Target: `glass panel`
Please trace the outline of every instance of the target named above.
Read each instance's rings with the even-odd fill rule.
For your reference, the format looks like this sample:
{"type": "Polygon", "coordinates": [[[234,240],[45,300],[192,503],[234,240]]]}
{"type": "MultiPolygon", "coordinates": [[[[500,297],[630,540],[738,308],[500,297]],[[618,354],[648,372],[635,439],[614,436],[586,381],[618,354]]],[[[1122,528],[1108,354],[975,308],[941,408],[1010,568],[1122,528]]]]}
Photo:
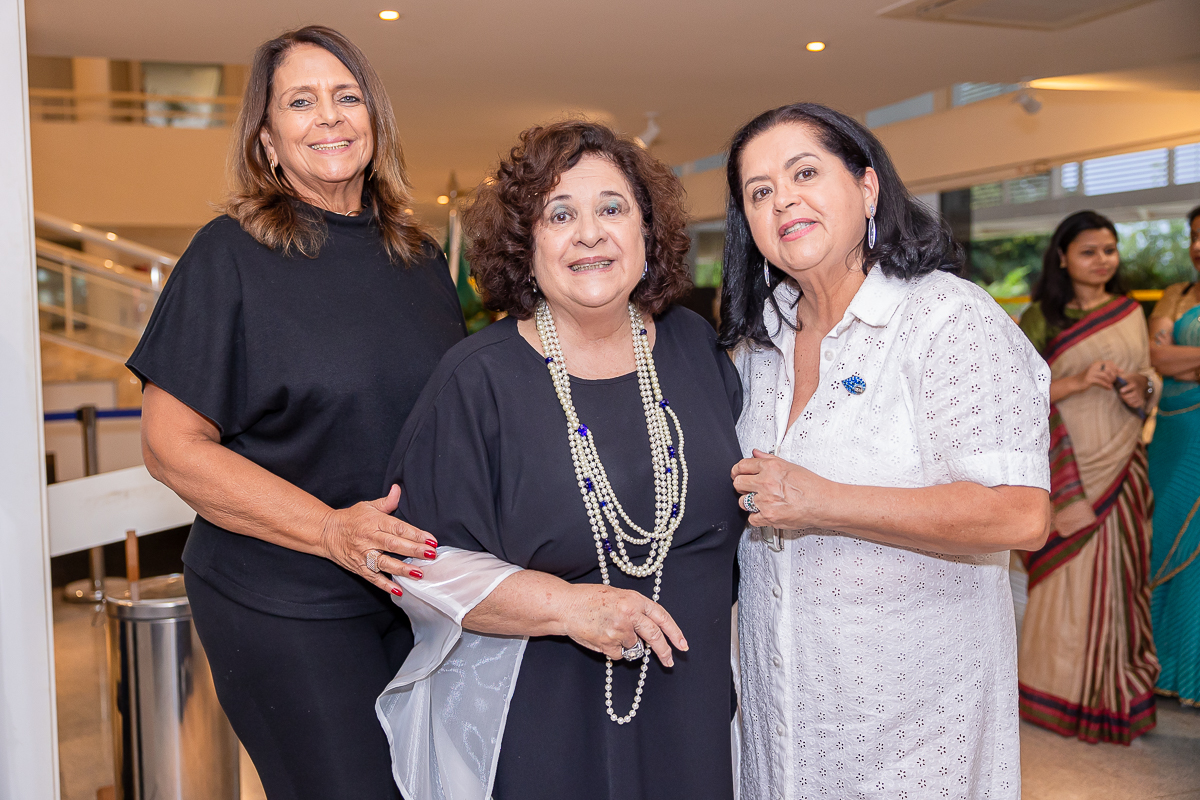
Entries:
{"type": "Polygon", "coordinates": [[[998,182],[971,186],[971,209],[979,209],[997,206],[1004,204],[1004,195],[1003,184],[998,182]]]}
{"type": "MultiPolygon", "coordinates": [[[[145,62],[142,66],[144,91],[148,94],[193,97],[218,97],[221,86],[222,66],[216,65],[177,64],[145,62]]],[[[146,102],[146,124],[161,127],[205,128],[220,126],[220,121],[213,118],[217,105],[205,103],[187,103],[171,101],[146,102]]]]}

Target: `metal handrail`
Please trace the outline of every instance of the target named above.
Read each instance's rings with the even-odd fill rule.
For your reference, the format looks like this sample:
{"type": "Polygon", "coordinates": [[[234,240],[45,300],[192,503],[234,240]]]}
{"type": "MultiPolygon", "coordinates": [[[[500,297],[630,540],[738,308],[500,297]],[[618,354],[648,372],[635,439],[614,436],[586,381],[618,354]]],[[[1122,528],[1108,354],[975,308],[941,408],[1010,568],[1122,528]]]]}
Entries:
{"type": "Polygon", "coordinates": [[[55,98],[74,99],[87,101],[106,100],[152,102],[164,102],[208,104],[237,105],[241,103],[241,96],[209,96],[163,95],[126,91],[92,92],[82,92],[71,89],[29,88],[30,98],[55,98]]]}
{"type": "MultiPolygon", "coordinates": [[[[100,230],[83,225],[43,212],[35,212],[35,221],[38,226],[70,237],[103,245],[118,251],[150,262],[150,284],[156,290],[161,289],[164,281],[177,261],[177,257],[167,252],[126,239],[113,232],[100,230]]],[[[45,240],[38,239],[38,247],[40,248],[45,240]]],[[[76,255],[82,255],[75,251],[62,248],[76,255]]]]}
{"type": "Polygon", "coordinates": [[[234,96],[208,96],[164,95],[125,91],[87,92],[70,89],[30,88],[29,93],[32,116],[50,121],[102,120],[112,123],[141,122],[151,117],[158,119],[202,119],[227,125],[235,119],[241,105],[241,98],[234,96]],[[167,107],[147,108],[148,103],[167,107]],[[181,108],[169,106],[191,106],[181,108]]]}
{"type": "Polygon", "coordinates": [[[36,242],[36,250],[40,267],[52,269],[67,265],[77,271],[94,275],[113,282],[151,293],[155,298],[161,290],[154,286],[150,276],[132,267],[84,253],[38,238],[36,242]],[[40,263],[43,258],[49,263],[40,263]]]}

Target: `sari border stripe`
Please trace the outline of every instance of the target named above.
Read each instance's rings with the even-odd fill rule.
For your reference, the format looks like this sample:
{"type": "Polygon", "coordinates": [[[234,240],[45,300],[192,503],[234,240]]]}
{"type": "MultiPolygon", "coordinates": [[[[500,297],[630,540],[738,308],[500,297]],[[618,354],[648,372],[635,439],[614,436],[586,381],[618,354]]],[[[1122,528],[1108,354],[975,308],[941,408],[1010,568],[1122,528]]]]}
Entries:
{"type": "Polygon", "coordinates": [[[1046,344],[1043,356],[1047,363],[1051,364],[1064,352],[1079,341],[1123,319],[1135,310],[1140,310],[1140,305],[1129,297],[1118,297],[1089,313],[1080,320],[1055,336],[1046,344]]]}

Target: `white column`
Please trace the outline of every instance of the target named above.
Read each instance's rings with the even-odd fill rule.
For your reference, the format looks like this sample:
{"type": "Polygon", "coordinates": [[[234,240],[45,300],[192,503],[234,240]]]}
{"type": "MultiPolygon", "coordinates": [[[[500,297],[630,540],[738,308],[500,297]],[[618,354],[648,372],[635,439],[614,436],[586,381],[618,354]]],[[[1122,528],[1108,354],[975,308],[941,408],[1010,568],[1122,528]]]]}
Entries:
{"type": "Polygon", "coordinates": [[[59,797],[49,572],[39,346],[34,262],[24,6],[22,0],[0,0],[0,106],[8,109],[20,132],[0,154],[0,317],[0,645],[0,800],[55,800],[59,797]]]}

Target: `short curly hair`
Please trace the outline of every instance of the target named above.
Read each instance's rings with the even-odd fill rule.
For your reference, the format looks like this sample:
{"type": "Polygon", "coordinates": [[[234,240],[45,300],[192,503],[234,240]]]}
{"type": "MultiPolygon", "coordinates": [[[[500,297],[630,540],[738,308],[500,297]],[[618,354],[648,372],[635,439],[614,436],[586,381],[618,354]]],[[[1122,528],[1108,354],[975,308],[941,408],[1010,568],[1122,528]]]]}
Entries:
{"type": "Polygon", "coordinates": [[[622,172],[632,188],[643,219],[648,273],[632,292],[631,301],[644,313],[659,315],[691,289],[692,280],[686,257],[690,247],[683,187],[673,171],[630,138],[619,135],[606,126],[588,121],[573,120],[529,128],[520,134],[519,142],[500,163],[491,179],[482,184],[463,216],[471,273],[486,308],[523,319],[532,317],[540,296],[531,279],[535,227],[543,211],[545,199],[558,182],[561,175],[578,164],[583,156],[591,154],[606,158],[622,172]]]}

